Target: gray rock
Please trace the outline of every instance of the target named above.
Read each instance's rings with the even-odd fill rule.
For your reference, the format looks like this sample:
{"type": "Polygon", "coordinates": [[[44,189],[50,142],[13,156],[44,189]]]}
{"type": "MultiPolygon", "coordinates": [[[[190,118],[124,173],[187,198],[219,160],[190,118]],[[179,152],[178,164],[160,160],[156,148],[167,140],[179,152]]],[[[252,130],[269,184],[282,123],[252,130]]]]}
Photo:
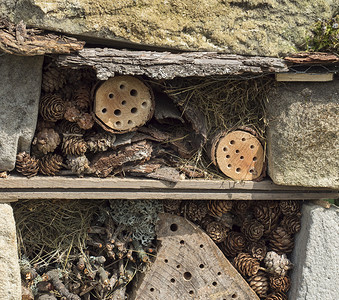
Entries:
{"type": "Polygon", "coordinates": [[[4,203],[0,203],[0,271],[0,299],[7,300],[17,300],[21,299],[21,284],[20,269],[18,259],[16,232],[15,222],[14,220],[12,208],[9,204],[4,203]]]}
{"type": "Polygon", "coordinates": [[[276,184],[285,185],[338,188],[339,183],[339,82],[337,78],[335,81],[319,83],[290,83],[280,84],[269,97],[268,112],[269,123],[268,130],[268,157],[269,175],[276,184]]]}
{"type": "Polygon", "coordinates": [[[284,1],[270,0],[212,0],[208,1],[192,0],[175,1],[171,0],[155,0],[151,1],[139,0],[126,0],[122,1],[98,0],[92,5],[90,0],[1,0],[0,5],[0,11],[17,23],[21,20],[30,25],[57,31],[79,35],[95,43],[107,43],[105,45],[129,47],[134,43],[135,48],[137,44],[145,50],[147,46],[166,47],[187,50],[202,50],[249,55],[275,56],[292,52],[306,42],[306,37],[311,34],[311,28],[318,18],[331,18],[337,7],[337,0],[288,0],[284,1]]]}
{"type": "Polygon", "coordinates": [[[8,55],[0,55],[0,73],[1,75],[0,88],[0,171],[9,171],[14,169],[17,152],[25,151],[29,152],[37,121],[41,84],[43,56],[29,57],[24,57],[8,55]]]}
{"type": "Polygon", "coordinates": [[[339,258],[338,254],[339,244],[339,211],[338,207],[333,207],[327,209],[311,204],[304,204],[302,211],[302,224],[301,231],[296,235],[295,246],[292,256],[292,261],[295,265],[291,278],[292,284],[288,299],[298,300],[313,299],[324,299],[333,300],[338,299],[339,289],[338,281],[339,269],[339,258]]]}

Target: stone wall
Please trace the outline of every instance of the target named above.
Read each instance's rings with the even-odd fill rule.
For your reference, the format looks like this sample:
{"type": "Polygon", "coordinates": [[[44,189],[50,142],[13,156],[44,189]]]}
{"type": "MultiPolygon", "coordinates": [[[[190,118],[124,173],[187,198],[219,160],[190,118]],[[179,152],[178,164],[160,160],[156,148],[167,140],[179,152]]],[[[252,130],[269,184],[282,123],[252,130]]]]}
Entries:
{"type": "Polygon", "coordinates": [[[273,56],[283,55],[295,51],[298,46],[304,42],[313,24],[320,18],[330,18],[337,7],[337,0],[289,0],[285,1],[269,0],[184,0],[180,1],[172,0],[122,0],[118,1],[106,0],[49,0],[3,0],[0,4],[0,14],[7,16],[13,21],[17,22],[21,20],[30,25],[57,31],[95,38],[129,42],[144,45],[160,47],[167,47],[185,50],[203,50],[250,55],[273,56]]]}

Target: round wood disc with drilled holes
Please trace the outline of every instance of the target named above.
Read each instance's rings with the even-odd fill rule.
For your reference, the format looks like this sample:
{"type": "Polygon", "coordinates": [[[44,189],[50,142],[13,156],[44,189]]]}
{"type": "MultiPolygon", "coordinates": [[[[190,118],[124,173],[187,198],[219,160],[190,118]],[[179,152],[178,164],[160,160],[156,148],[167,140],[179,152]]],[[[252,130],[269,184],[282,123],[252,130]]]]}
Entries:
{"type": "Polygon", "coordinates": [[[234,180],[253,180],[259,177],[262,173],[264,160],[264,150],[259,140],[253,135],[244,131],[236,130],[220,138],[215,150],[215,156],[216,164],[223,173],[234,180]]]}
{"type": "Polygon", "coordinates": [[[116,133],[122,133],[132,131],[143,125],[153,116],[154,108],[154,103],[153,94],[150,88],[137,78],[130,76],[117,76],[106,81],[96,90],[93,111],[96,121],[106,130],[116,133]]]}

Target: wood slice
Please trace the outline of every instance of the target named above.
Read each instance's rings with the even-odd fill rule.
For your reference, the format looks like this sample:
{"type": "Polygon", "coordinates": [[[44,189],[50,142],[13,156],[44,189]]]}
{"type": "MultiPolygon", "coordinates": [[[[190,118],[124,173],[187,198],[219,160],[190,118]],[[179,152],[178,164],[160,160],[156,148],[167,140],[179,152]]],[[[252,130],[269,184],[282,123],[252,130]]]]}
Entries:
{"type": "Polygon", "coordinates": [[[96,120],[105,130],[116,133],[123,133],[135,130],[137,128],[143,125],[153,116],[154,110],[154,98],[151,89],[138,79],[131,76],[117,76],[105,81],[96,91],[93,112],[96,120]]]}
{"type": "Polygon", "coordinates": [[[189,222],[185,218],[165,213],[160,214],[156,229],[157,237],[161,244],[155,260],[148,271],[139,278],[138,285],[129,299],[147,300],[166,299],[176,300],[195,299],[205,300],[208,299],[230,299],[253,300],[259,299],[247,283],[235,269],[208,235],[197,226],[189,222]]]}
{"type": "Polygon", "coordinates": [[[260,176],[263,170],[264,156],[264,150],[259,140],[253,135],[247,132],[239,130],[231,132],[223,137],[220,138],[215,149],[215,160],[216,164],[223,173],[234,180],[254,180],[260,176]]]}

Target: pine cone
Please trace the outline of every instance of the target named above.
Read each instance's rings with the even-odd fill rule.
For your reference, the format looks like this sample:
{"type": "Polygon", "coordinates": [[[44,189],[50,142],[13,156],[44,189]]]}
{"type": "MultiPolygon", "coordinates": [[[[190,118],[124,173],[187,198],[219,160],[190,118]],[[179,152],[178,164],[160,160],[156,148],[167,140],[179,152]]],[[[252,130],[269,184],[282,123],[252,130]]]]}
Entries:
{"type": "Polygon", "coordinates": [[[252,256],[260,261],[264,259],[266,255],[267,251],[267,248],[264,240],[261,240],[257,242],[252,242],[247,248],[249,252],[252,256]]]}
{"type": "Polygon", "coordinates": [[[248,211],[252,204],[252,201],[248,200],[237,200],[239,201],[234,201],[232,208],[232,212],[236,215],[241,216],[245,215],[247,211],[248,211]]]}
{"type": "Polygon", "coordinates": [[[223,213],[227,213],[227,212],[231,211],[232,207],[233,201],[229,200],[211,200],[208,204],[208,208],[209,212],[212,216],[219,217],[221,217],[223,213]]]}
{"type": "Polygon", "coordinates": [[[270,276],[270,286],[273,291],[278,292],[283,292],[285,293],[289,291],[291,285],[291,281],[289,277],[287,276],[277,276],[273,275],[275,276],[270,276]]]}
{"type": "Polygon", "coordinates": [[[245,236],[241,233],[240,232],[230,231],[228,234],[224,243],[222,243],[221,248],[225,255],[230,257],[234,257],[246,247],[246,240],[245,236]]]}
{"type": "Polygon", "coordinates": [[[68,121],[71,122],[76,122],[80,119],[81,115],[81,113],[78,108],[75,108],[77,107],[70,105],[72,106],[68,106],[65,110],[64,118],[68,121]]]}
{"type": "Polygon", "coordinates": [[[258,273],[259,269],[260,269],[260,265],[259,261],[251,257],[251,255],[247,253],[239,253],[234,259],[233,263],[236,269],[244,276],[252,276],[258,273]]]}
{"type": "Polygon", "coordinates": [[[300,231],[301,227],[301,221],[299,216],[295,215],[285,215],[282,220],[280,224],[280,226],[284,228],[286,231],[288,233],[292,235],[300,231]]]}
{"type": "Polygon", "coordinates": [[[213,221],[213,222],[208,223],[206,227],[206,232],[211,238],[215,243],[219,243],[224,242],[230,229],[226,227],[221,223],[217,221],[213,221]]]}
{"type": "Polygon", "coordinates": [[[83,135],[85,132],[85,130],[81,129],[76,123],[70,122],[66,120],[63,120],[59,123],[57,131],[58,129],[59,133],[66,134],[68,134],[83,135]]]}
{"type": "Polygon", "coordinates": [[[38,132],[31,145],[35,145],[37,147],[38,151],[43,152],[41,153],[46,154],[50,152],[53,152],[60,143],[60,137],[58,133],[55,130],[51,128],[45,128],[38,132]]]}
{"type": "Polygon", "coordinates": [[[16,170],[29,178],[34,176],[37,175],[39,168],[38,164],[38,160],[34,157],[31,157],[29,153],[23,152],[22,152],[17,154],[16,159],[16,170]]]}
{"type": "Polygon", "coordinates": [[[89,151],[94,152],[102,151],[106,151],[110,148],[112,148],[114,143],[116,139],[116,136],[107,132],[99,132],[101,133],[92,134],[86,137],[87,146],[89,151]]]}
{"type": "Polygon", "coordinates": [[[277,227],[277,229],[272,232],[270,236],[269,245],[271,249],[279,254],[288,253],[292,252],[294,246],[294,242],[293,237],[289,234],[287,233],[285,229],[281,227],[277,227]]]}
{"type": "Polygon", "coordinates": [[[280,201],[280,205],[281,211],[284,215],[300,215],[301,203],[300,201],[292,200],[286,200],[284,201],[280,201]]]}
{"type": "Polygon", "coordinates": [[[258,271],[258,273],[252,276],[248,279],[248,282],[250,286],[253,290],[259,297],[263,297],[267,296],[267,294],[269,287],[269,282],[268,277],[266,273],[262,271],[258,271]]]}
{"type": "Polygon", "coordinates": [[[65,109],[66,109],[65,102],[59,96],[50,94],[47,94],[41,98],[39,105],[39,109],[40,113],[44,120],[49,121],[55,122],[62,119],[64,117],[65,109]]]}
{"type": "Polygon", "coordinates": [[[267,235],[273,230],[277,227],[280,214],[280,208],[278,204],[278,201],[259,201],[261,202],[257,202],[253,209],[253,213],[255,218],[261,223],[264,225],[264,235],[267,235]]]}
{"type": "Polygon", "coordinates": [[[264,226],[258,221],[254,219],[250,219],[249,218],[245,219],[242,225],[241,230],[244,234],[247,239],[252,242],[257,241],[263,236],[264,232],[264,226]]]}
{"type": "Polygon", "coordinates": [[[88,110],[90,107],[91,103],[90,90],[87,86],[83,85],[84,86],[81,86],[75,91],[73,100],[77,107],[78,107],[82,110],[88,110]]]}
{"type": "Polygon", "coordinates": [[[77,121],[78,126],[83,129],[86,130],[91,129],[94,125],[95,122],[94,121],[93,116],[88,113],[82,113],[80,117],[77,121]]]}
{"type": "Polygon", "coordinates": [[[225,213],[220,217],[217,218],[219,222],[223,224],[225,226],[231,229],[232,229],[234,222],[234,215],[230,214],[232,213],[226,212],[228,213],[225,213]]]}
{"type": "Polygon", "coordinates": [[[55,175],[61,170],[63,161],[63,157],[57,154],[47,154],[39,160],[39,169],[40,173],[45,174],[43,175],[53,176],[55,175]]]}
{"type": "Polygon", "coordinates": [[[279,292],[275,292],[270,294],[264,299],[267,300],[288,300],[287,296],[283,293],[279,292]]]}
{"type": "Polygon", "coordinates": [[[285,254],[280,255],[273,251],[271,251],[266,254],[264,261],[264,263],[267,270],[267,271],[273,274],[277,274],[279,276],[285,276],[288,270],[292,268],[292,264],[289,260],[285,254]]]}
{"type": "Polygon", "coordinates": [[[83,174],[87,174],[90,173],[90,169],[89,165],[90,163],[86,156],[85,155],[79,156],[74,156],[68,155],[67,158],[66,162],[68,167],[70,168],[73,173],[79,175],[79,176],[83,176],[83,174]]]}
{"type": "Polygon", "coordinates": [[[83,138],[79,136],[74,135],[70,135],[68,136],[64,136],[62,146],[61,146],[63,153],[67,155],[71,155],[82,156],[87,150],[87,144],[83,138]]]}
{"type": "Polygon", "coordinates": [[[193,222],[200,222],[207,214],[207,207],[205,202],[203,201],[189,201],[186,205],[186,214],[187,218],[193,222]]]}
{"type": "Polygon", "coordinates": [[[180,214],[180,210],[181,202],[183,201],[177,200],[171,200],[167,199],[169,200],[163,200],[163,204],[164,210],[165,212],[179,215],[180,214]]]}
{"type": "Polygon", "coordinates": [[[49,93],[58,90],[65,84],[66,80],[64,73],[60,70],[56,68],[49,68],[48,70],[43,73],[42,82],[42,88],[45,92],[49,93]]]}
{"type": "Polygon", "coordinates": [[[46,128],[54,128],[55,124],[55,122],[47,121],[40,119],[39,119],[37,123],[36,130],[36,132],[38,132],[46,128]]]}

